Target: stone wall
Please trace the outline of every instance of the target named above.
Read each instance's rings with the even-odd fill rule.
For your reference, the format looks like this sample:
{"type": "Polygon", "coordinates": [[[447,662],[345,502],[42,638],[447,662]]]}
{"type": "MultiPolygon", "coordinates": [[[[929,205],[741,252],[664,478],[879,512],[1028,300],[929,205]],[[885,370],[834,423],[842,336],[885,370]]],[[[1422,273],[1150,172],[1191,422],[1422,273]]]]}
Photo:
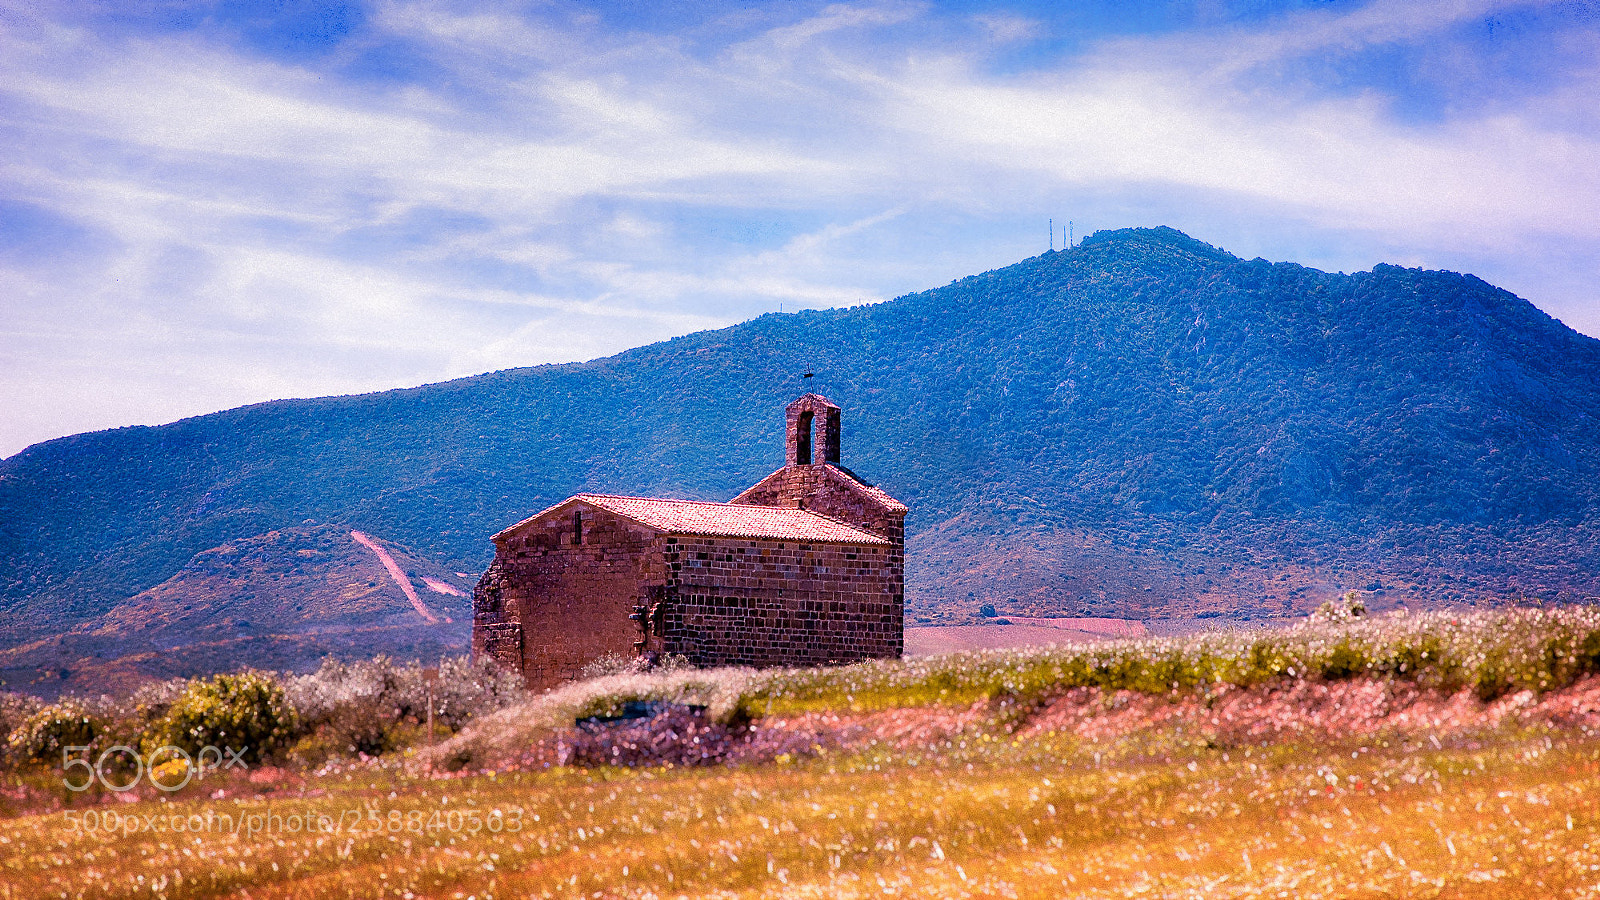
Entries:
{"type": "Polygon", "coordinates": [[[903,556],[898,547],[680,536],[665,538],[663,553],[669,572],[659,634],[651,639],[652,649],[684,655],[697,665],[804,666],[849,663],[871,658],[898,658],[903,650],[903,556]]]}
{"type": "Polygon", "coordinates": [[[640,631],[629,617],[647,594],[649,584],[665,584],[666,572],[656,534],[607,511],[575,503],[572,509],[535,521],[498,543],[495,561],[475,591],[474,652],[509,661],[520,650],[519,668],[532,689],[549,688],[576,677],[586,664],[609,653],[633,656],[640,631]],[[572,511],[581,515],[581,538],[575,541],[572,511]]]}
{"type": "Polygon", "coordinates": [[[535,522],[500,543],[494,563],[475,590],[474,652],[522,673],[532,689],[550,688],[577,676],[588,662],[608,653],[631,655],[641,651],[681,654],[697,665],[801,666],[841,664],[872,658],[898,658],[903,651],[903,555],[899,547],[652,534],[602,510],[585,509],[583,541],[573,543],[571,518],[564,514],[535,522]]]}
{"type": "MultiPolygon", "coordinates": [[[[855,544],[662,533],[576,498],[496,536],[496,559],[475,589],[473,652],[522,672],[531,688],[551,687],[576,676],[587,663],[606,654],[680,653],[697,665],[802,666],[842,664],[873,658],[897,658],[903,654],[905,506],[840,467],[840,407],[810,392],[786,407],[786,466],[729,502],[734,505],[801,508],[865,529],[889,544],[855,544]]],[[[665,527],[716,532],[708,523],[693,528],[671,519],[665,527]]]]}
{"type": "Polygon", "coordinates": [[[784,467],[728,502],[735,504],[783,507],[800,507],[867,530],[903,547],[904,540],[904,507],[888,505],[871,494],[876,490],[866,487],[836,466],[817,464],[784,467]]]}
{"type": "Polygon", "coordinates": [[[496,558],[474,592],[474,652],[522,673],[531,688],[549,688],[576,677],[588,663],[609,653],[632,655],[642,652],[682,654],[697,665],[801,666],[843,664],[873,658],[897,658],[903,653],[903,506],[834,465],[820,463],[784,467],[731,502],[744,505],[801,507],[885,537],[889,545],[856,544],[660,533],[608,510],[576,499],[496,537],[496,558]]]}

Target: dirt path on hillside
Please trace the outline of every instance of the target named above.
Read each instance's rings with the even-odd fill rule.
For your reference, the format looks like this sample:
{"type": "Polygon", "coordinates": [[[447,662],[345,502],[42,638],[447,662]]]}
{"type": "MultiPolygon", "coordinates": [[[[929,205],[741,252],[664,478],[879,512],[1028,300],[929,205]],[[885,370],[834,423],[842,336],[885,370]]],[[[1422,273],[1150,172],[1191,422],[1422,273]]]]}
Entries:
{"type": "Polygon", "coordinates": [[[390,554],[363,532],[352,530],[349,535],[356,541],[375,553],[390,575],[419,614],[430,624],[438,624],[440,620],[432,614],[420,599],[409,579],[390,554]]]}

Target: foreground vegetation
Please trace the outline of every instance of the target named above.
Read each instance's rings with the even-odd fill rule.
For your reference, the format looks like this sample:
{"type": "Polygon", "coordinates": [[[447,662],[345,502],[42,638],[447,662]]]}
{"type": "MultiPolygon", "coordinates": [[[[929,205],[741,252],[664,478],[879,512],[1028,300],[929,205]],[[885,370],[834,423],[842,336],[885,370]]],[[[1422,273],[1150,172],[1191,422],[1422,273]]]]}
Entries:
{"type": "Polygon", "coordinates": [[[966,653],[829,668],[757,672],[749,670],[678,671],[648,676],[625,673],[588,680],[542,696],[503,715],[491,716],[454,745],[465,753],[492,752],[498,747],[531,740],[542,731],[575,717],[616,712],[626,700],[663,700],[706,705],[717,720],[730,721],[830,710],[856,712],[931,705],[960,706],[982,701],[1004,701],[1021,711],[1074,688],[1163,694],[1229,686],[1247,688],[1283,682],[1335,682],[1356,678],[1388,679],[1446,693],[1466,689],[1485,702],[1520,691],[1548,692],[1600,672],[1600,607],[1529,608],[1489,612],[1449,611],[1369,617],[1355,594],[1324,605],[1310,620],[1286,629],[1222,631],[1188,636],[966,653]]]}
{"type": "Polygon", "coordinates": [[[127,697],[67,697],[51,704],[19,694],[0,695],[0,764],[22,775],[49,778],[77,760],[119,776],[116,785],[135,780],[143,761],[198,760],[204,753],[213,764],[236,757],[239,763],[312,767],[332,757],[379,755],[454,734],[472,718],[528,699],[518,678],[463,657],[445,659],[432,669],[379,656],[352,664],[329,658],[315,672],[300,676],[248,670],[206,678],[176,679],[148,684],[127,697]]]}
{"type": "Polygon", "coordinates": [[[1571,610],[1323,622],[1288,631],[957,656],[825,671],[613,673],[480,717],[437,748],[413,746],[297,767],[287,756],[235,771],[213,771],[181,790],[63,795],[60,807],[17,809],[0,822],[0,897],[712,897],[999,896],[1565,897],[1600,892],[1600,681],[1600,612],[1571,610]],[[711,715],[751,734],[847,734],[730,766],[563,767],[518,756],[527,747],[571,734],[571,716],[645,696],[709,702],[711,715]],[[1313,688],[1335,698],[1434,696],[1472,714],[1442,726],[1343,730],[1306,711],[1308,730],[1220,735],[1201,720],[1230,697],[1297,698],[1313,688]],[[1570,721],[1513,715],[1541,705],[1540,697],[1569,697],[1570,721]]]}
{"type": "Polygon", "coordinates": [[[0,897],[206,897],[248,892],[250,897],[777,896],[1334,896],[1587,897],[1600,887],[1600,749],[1593,741],[1540,733],[1498,733],[1436,749],[1419,742],[1289,743],[1227,751],[1183,743],[1171,733],[1145,734],[1109,743],[1060,738],[1014,743],[1001,731],[981,729],[911,754],[870,750],[734,769],[558,770],[435,780],[382,766],[326,775],[267,794],[102,807],[93,831],[65,812],[0,821],[0,897]],[[235,833],[174,832],[170,823],[212,816],[265,825],[273,815],[318,817],[327,831],[235,833]]]}

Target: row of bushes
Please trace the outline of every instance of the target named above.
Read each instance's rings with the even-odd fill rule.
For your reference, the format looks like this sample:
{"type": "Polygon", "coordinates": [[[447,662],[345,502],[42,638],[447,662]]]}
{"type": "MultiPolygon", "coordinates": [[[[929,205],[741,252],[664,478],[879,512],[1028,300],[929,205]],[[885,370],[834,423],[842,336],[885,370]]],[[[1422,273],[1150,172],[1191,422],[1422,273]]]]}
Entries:
{"type": "MultiPolygon", "coordinates": [[[[196,757],[204,747],[229,748],[248,764],[292,759],[311,764],[336,754],[381,754],[416,741],[453,734],[475,716],[513,704],[525,697],[520,678],[465,657],[442,660],[435,674],[414,662],[401,664],[382,656],[357,663],[327,659],[315,673],[298,676],[254,671],[153,683],[124,698],[65,698],[49,705],[14,693],[0,698],[0,729],[4,729],[3,761],[8,767],[63,766],[64,754],[97,758],[108,748],[125,745],[148,756],[158,748],[176,747],[196,757]]],[[[108,760],[112,766],[127,761],[124,755],[108,760]]]]}
{"type": "Polygon", "coordinates": [[[1363,677],[1397,679],[1448,692],[1470,689],[1486,702],[1519,690],[1553,691],[1600,672],[1600,607],[1394,614],[1370,618],[1353,598],[1348,598],[1289,628],[1209,632],[1186,636],[955,653],[941,656],[865,662],[845,667],[779,670],[674,668],[644,673],[615,667],[539,696],[513,710],[484,717],[437,750],[439,762],[447,766],[488,765],[513,756],[557,727],[570,726],[575,718],[619,713],[630,700],[705,705],[712,720],[723,724],[810,711],[872,710],[1010,699],[1019,710],[1078,687],[1157,694],[1230,686],[1247,688],[1303,680],[1336,680],[1363,677]]]}
{"type": "Polygon", "coordinates": [[[382,658],[353,664],[329,660],[315,673],[297,677],[251,672],[151,685],[124,702],[73,700],[32,708],[15,696],[0,699],[0,724],[10,732],[5,748],[10,763],[60,765],[66,746],[178,747],[194,754],[203,746],[249,746],[247,761],[281,757],[313,762],[334,754],[379,754],[423,739],[429,704],[437,737],[453,734],[474,717],[485,721],[452,745],[481,744],[491,748],[525,744],[528,731],[570,725],[574,717],[616,713],[628,699],[703,704],[722,722],[816,709],[875,709],[1008,698],[1024,704],[1078,686],[1157,693],[1219,685],[1249,687],[1289,679],[1399,678],[1446,691],[1470,689],[1486,701],[1517,690],[1548,691],[1600,672],[1600,606],[1409,614],[1368,618],[1348,604],[1289,628],[955,654],[818,669],[697,671],[677,661],[645,674],[624,659],[597,664],[588,679],[530,699],[516,677],[462,659],[444,661],[432,681],[417,664],[399,665],[382,658]],[[516,705],[502,716],[484,715],[516,705]]]}
{"type": "Polygon", "coordinates": [[[1587,675],[1600,673],[1600,607],[1587,606],[1478,612],[1444,611],[1365,618],[1358,607],[1328,610],[1306,622],[1285,629],[1209,632],[1178,638],[1153,638],[1082,645],[968,653],[822,670],[778,672],[753,684],[740,703],[751,713],[826,708],[844,704],[858,708],[882,708],[930,703],[969,703],[983,698],[1008,697],[1025,700],[1080,686],[1157,693],[1209,685],[1255,686],[1281,679],[1337,680],[1358,677],[1399,678],[1448,692],[1470,687],[1485,702],[1517,690],[1547,691],[1564,687],[1587,675]]]}

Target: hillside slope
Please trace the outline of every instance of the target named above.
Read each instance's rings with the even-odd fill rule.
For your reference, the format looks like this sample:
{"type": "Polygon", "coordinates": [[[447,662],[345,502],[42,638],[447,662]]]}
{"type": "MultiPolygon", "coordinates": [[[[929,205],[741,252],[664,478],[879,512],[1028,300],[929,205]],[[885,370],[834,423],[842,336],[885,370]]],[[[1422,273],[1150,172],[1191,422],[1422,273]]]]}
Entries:
{"type": "Polygon", "coordinates": [[[472,578],[452,573],[408,551],[364,538],[389,554],[404,583],[399,583],[376,553],[344,529],[320,526],[288,528],[234,541],[197,553],[172,577],[129,598],[100,615],[53,633],[0,650],[0,688],[49,695],[72,689],[87,693],[128,688],[149,679],[232,671],[243,665],[279,669],[306,669],[326,655],[365,657],[380,653],[430,660],[464,652],[470,638],[472,578]],[[427,618],[412,604],[413,595],[426,604],[427,618]]]}
{"type": "Polygon", "coordinates": [[[1132,617],[1216,614],[1274,615],[1305,608],[1338,589],[1370,588],[1431,601],[1514,595],[1566,598],[1600,594],[1595,525],[1600,507],[1600,343],[1575,333],[1519,298],[1470,276],[1383,266],[1351,276],[1234,257],[1168,228],[1100,232],[1076,246],[881,305],[769,316],[579,364],[511,370],[408,390],[257,405],[175,423],[79,435],[37,445],[0,463],[0,602],[9,643],[99,618],[125,599],[163,583],[205,549],[310,522],[386,535],[453,570],[475,571],[488,556],[488,534],[580,489],[724,500],[781,464],[781,406],[801,391],[800,373],[845,409],[844,463],[909,504],[909,603],[927,620],[956,621],[987,601],[1007,612],[1132,617]]]}

